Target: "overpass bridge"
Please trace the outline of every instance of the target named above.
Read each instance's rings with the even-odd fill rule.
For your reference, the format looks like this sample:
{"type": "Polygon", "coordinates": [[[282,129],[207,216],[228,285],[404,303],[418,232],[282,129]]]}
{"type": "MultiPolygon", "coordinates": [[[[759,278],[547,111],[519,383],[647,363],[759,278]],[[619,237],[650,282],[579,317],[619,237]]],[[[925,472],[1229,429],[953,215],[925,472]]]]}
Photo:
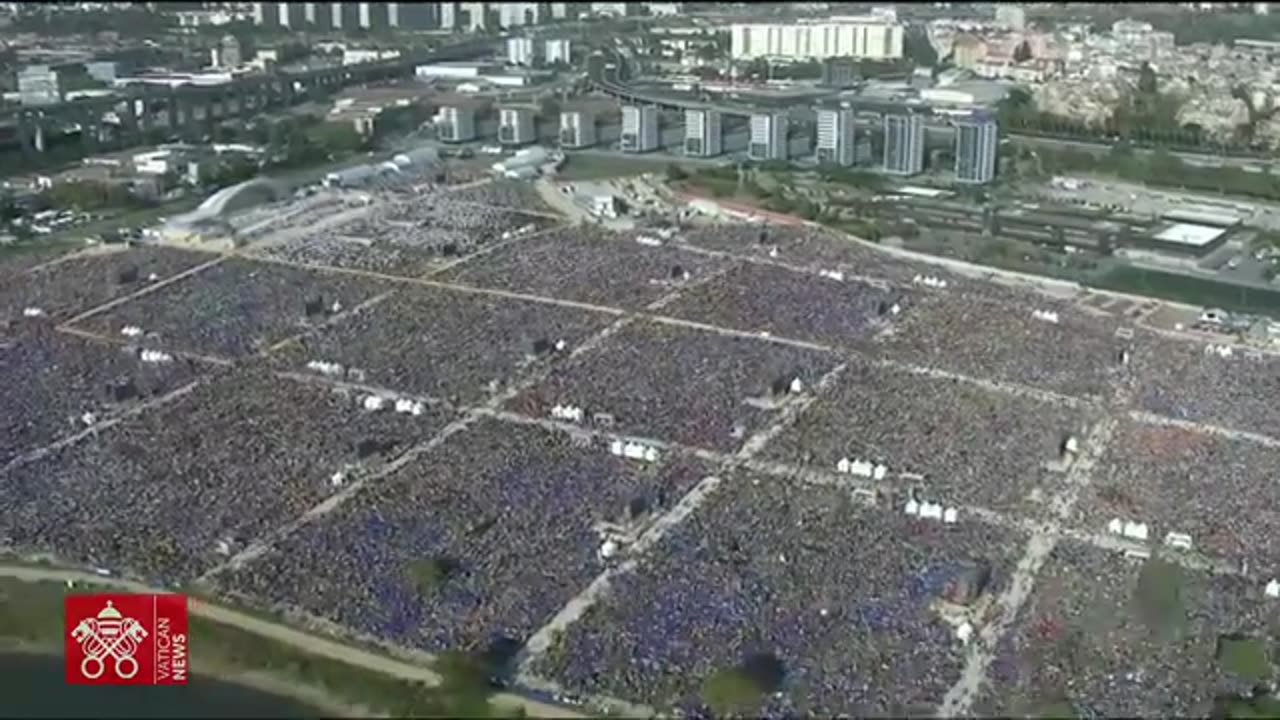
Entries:
{"type": "Polygon", "coordinates": [[[23,155],[31,157],[45,151],[46,137],[57,129],[77,123],[85,153],[92,153],[104,144],[106,124],[120,128],[111,146],[124,147],[141,143],[150,130],[164,128],[170,131],[210,128],[217,122],[237,117],[247,119],[272,109],[287,107],[309,99],[319,99],[342,87],[409,77],[419,64],[473,59],[493,51],[493,40],[479,39],[387,61],[321,68],[291,73],[281,72],[241,77],[220,85],[171,87],[130,86],[114,96],[80,99],[41,106],[20,108],[0,113],[0,125],[11,124],[23,155]],[[114,113],[116,121],[107,120],[114,113]]]}

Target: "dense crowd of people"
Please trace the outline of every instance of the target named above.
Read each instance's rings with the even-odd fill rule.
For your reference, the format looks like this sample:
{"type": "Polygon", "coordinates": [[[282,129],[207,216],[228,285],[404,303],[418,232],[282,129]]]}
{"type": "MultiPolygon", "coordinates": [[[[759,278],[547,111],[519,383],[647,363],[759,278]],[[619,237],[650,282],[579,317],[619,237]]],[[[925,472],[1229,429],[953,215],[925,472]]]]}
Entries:
{"type": "Polygon", "coordinates": [[[186,362],[157,364],[142,362],[138,348],[125,348],[93,342],[58,332],[42,323],[32,323],[22,333],[0,337],[0,382],[3,386],[3,409],[0,413],[0,468],[24,452],[47,446],[61,438],[75,433],[145,401],[181,387],[190,381],[198,371],[186,362]]]}
{"type": "Polygon", "coordinates": [[[1280,360],[1272,355],[1261,355],[1236,350],[1228,358],[1205,350],[1208,343],[1181,342],[1145,333],[1133,353],[1130,380],[1137,403],[1142,409],[1169,417],[1219,424],[1227,427],[1280,437],[1280,407],[1272,400],[1280,388],[1280,360]]]}
{"type": "Polygon", "coordinates": [[[765,448],[765,456],[792,463],[812,465],[832,473],[841,459],[862,460],[887,466],[892,481],[905,492],[919,487],[921,499],[951,505],[975,505],[1005,511],[1026,510],[1028,499],[1038,487],[1046,497],[1052,494],[1046,464],[1062,459],[1066,439],[1083,435],[1083,412],[1031,398],[996,392],[959,380],[924,376],[853,361],[831,389],[765,448]],[[903,473],[923,479],[898,477],[903,473]]]}
{"type": "Polygon", "coordinates": [[[1274,601],[1262,597],[1249,580],[1235,576],[1205,574],[1185,569],[1170,572],[1091,547],[1064,541],[1058,545],[1038,575],[1036,589],[997,649],[986,689],[973,711],[979,715],[997,717],[1210,717],[1216,695],[1251,691],[1253,680],[1232,675],[1218,656],[1221,637],[1260,636],[1269,649],[1274,601]],[[1162,594],[1168,598],[1162,618],[1159,603],[1148,606],[1162,594]]]}
{"type": "Polygon", "coordinates": [[[471,203],[487,206],[509,208],[540,213],[552,213],[534,185],[529,182],[500,179],[495,181],[473,184],[458,188],[448,188],[446,197],[453,201],[471,203]]]}
{"type": "Polygon", "coordinates": [[[1259,444],[1170,426],[1128,422],[1121,424],[1099,468],[1094,471],[1093,485],[1079,506],[1080,523],[1094,532],[1105,532],[1112,518],[1146,524],[1152,543],[1163,543],[1169,532],[1189,534],[1193,549],[1236,564],[1246,562],[1256,573],[1280,575],[1280,511],[1280,486],[1273,479],[1280,464],[1280,450],[1259,444]]]}
{"type": "Polygon", "coordinates": [[[385,290],[384,284],[368,279],[232,258],[183,280],[83,321],[86,329],[117,337],[125,327],[137,327],[165,348],[226,358],[236,358],[254,354],[321,322],[332,315],[355,306],[385,290]]]}
{"type": "Polygon", "coordinates": [[[656,468],[638,465],[612,455],[600,444],[583,446],[564,434],[483,419],[391,476],[376,483],[322,519],[305,526],[252,566],[224,575],[223,582],[233,591],[286,607],[300,608],[366,633],[420,649],[486,649],[498,641],[522,643],[604,569],[597,555],[602,539],[594,527],[601,521],[622,524],[670,506],[710,471],[699,462],[672,455],[656,468]]]}
{"type": "Polygon", "coordinates": [[[285,381],[272,374],[239,369],[221,372],[189,393],[34,461],[14,466],[3,479],[5,490],[0,496],[0,546],[53,554],[62,559],[160,582],[165,588],[197,577],[255,540],[293,520],[342,487],[334,473],[352,474],[436,432],[447,421],[429,408],[420,415],[364,411],[358,397],[307,384],[285,381]]]}
{"type": "Polygon", "coordinates": [[[729,262],[667,247],[641,244],[638,239],[643,233],[614,233],[588,227],[576,227],[552,231],[497,250],[442,273],[438,279],[475,286],[500,288],[582,302],[637,309],[727,266],[729,262]]]}
{"type": "Polygon", "coordinates": [[[381,201],[364,216],[261,250],[269,256],[292,261],[413,276],[421,275],[448,261],[461,257],[489,244],[547,227],[553,220],[515,210],[455,200],[453,194],[439,190],[401,198],[382,194],[381,201]]]}
{"type": "Polygon", "coordinates": [[[744,476],[732,478],[707,505],[664,538],[662,552],[650,556],[635,573],[619,577],[605,599],[571,627],[534,670],[557,679],[573,692],[625,697],[660,708],[696,709],[702,684],[713,672],[738,665],[755,653],[776,656],[784,669],[777,695],[768,699],[768,714],[877,717],[926,714],[958,678],[963,660],[963,645],[929,607],[958,575],[976,564],[991,568],[985,593],[998,593],[1008,580],[1021,543],[1009,533],[976,523],[948,525],[910,518],[899,512],[854,506],[839,489],[800,486],[744,476]]]}
{"type": "Polygon", "coordinates": [[[299,370],[311,361],[334,362],[361,372],[371,384],[467,404],[480,402],[527,367],[565,353],[614,320],[614,316],[566,307],[433,288],[403,288],[382,302],[315,335],[308,336],[282,356],[288,365],[299,370]]]}
{"type": "Polygon", "coordinates": [[[607,413],[614,417],[620,432],[732,452],[776,419],[791,395],[789,384],[799,379],[801,391],[812,386],[840,360],[825,353],[665,325],[638,322],[623,329],[595,349],[555,368],[545,381],[512,402],[524,411],[543,415],[555,404],[569,404],[583,408],[586,413],[607,413]]]}
{"type": "Polygon", "coordinates": [[[139,291],[149,284],[168,278],[213,258],[208,254],[158,246],[138,246],[129,248],[107,248],[61,259],[15,275],[0,284],[0,327],[24,317],[26,310],[39,310],[42,316],[56,320],[63,320],[112,300],[139,291]]]}

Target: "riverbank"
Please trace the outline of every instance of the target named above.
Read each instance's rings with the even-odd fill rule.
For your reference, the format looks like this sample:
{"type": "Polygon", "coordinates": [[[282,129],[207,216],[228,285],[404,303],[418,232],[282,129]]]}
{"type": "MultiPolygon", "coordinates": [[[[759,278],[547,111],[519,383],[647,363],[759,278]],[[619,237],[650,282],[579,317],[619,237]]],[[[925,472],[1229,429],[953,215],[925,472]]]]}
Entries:
{"type": "MultiPolygon", "coordinates": [[[[491,704],[489,689],[466,678],[442,678],[428,668],[402,668],[388,657],[374,663],[358,648],[344,648],[321,638],[293,638],[304,633],[285,627],[258,628],[268,623],[201,602],[189,617],[192,675],[222,679],[291,698],[325,713],[346,716],[432,716],[517,717],[528,710],[504,697],[491,704]],[[349,657],[348,663],[336,658],[349,657]]],[[[0,577],[0,638],[5,646],[57,654],[62,644],[62,597],[68,590],[63,581],[75,579],[74,593],[119,588],[120,581],[79,577],[72,571],[10,567],[8,577],[0,577]]]]}

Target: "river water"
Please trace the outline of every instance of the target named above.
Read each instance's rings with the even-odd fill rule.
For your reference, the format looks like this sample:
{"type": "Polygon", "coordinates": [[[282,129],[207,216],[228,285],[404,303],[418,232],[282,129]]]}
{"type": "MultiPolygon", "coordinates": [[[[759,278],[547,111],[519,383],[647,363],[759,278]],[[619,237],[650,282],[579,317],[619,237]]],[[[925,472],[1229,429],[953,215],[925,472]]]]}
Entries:
{"type": "Polygon", "coordinates": [[[296,701],[233,684],[193,675],[186,686],[73,686],[65,683],[61,657],[52,656],[0,653],[0,718],[64,717],[91,718],[296,718],[319,717],[322,713],[296,701]]]}

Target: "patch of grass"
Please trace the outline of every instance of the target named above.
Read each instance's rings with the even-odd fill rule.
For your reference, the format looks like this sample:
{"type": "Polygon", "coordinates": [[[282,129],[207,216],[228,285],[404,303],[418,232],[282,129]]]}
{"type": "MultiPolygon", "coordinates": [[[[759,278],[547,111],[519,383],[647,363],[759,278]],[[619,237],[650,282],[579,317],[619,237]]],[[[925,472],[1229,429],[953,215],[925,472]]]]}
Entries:
{"type": "Polygon", "coordinates": [[[1217,661],[1223,670],[1245,680],[1260,681],[1270,677],[1273,671],[1265,644],[1260,639],[1244,636],[1223,636],[1218,640],[1217,661]]]}
{"type": "Polygon", "coordinates": [[[665,173],[671,161],[648,158],[629,158],[588,154],[570,154],[563,165],[557,172],[556,179],[567,182],[584,181],[631,176],[647,173],[665,173]]]}
{"type": "Polygon", "coordinates": [[[1186,625],[1186,583],[1183,569],[1178,565],[1153,556],[1144,563],[1135,588],[1134,601],[1139,618],[1156,638],[1167,641],[1180,636],[1186,625]]]}
{"type": "Polygon", "coordinates": [[[1221,308],[1230,311],[1260,314],[1280,318],[1280,291],[1241,286],[1210,279],[1129,266],[1118,266],[1089,283],[1099,288],[1150,296],[1205,307],[1221,308]]]}
{"type": "Polygon", "coordinates": [[[704,681],[701,694],[703,702],[718,716],[749,712],[757,709],[764,693],[758,685],[742,668],[733,667],[716,671],[704,681]]]}
{"type": "Polygon", "coordinates": [[[1047,720],[1064,720],[1077,718],[1078,714],[1074,706],[1068,701],[1064,699],[1058,699],[1043,703],[1037,707],[1031,714],[1032,717],[1047,720]]]}

